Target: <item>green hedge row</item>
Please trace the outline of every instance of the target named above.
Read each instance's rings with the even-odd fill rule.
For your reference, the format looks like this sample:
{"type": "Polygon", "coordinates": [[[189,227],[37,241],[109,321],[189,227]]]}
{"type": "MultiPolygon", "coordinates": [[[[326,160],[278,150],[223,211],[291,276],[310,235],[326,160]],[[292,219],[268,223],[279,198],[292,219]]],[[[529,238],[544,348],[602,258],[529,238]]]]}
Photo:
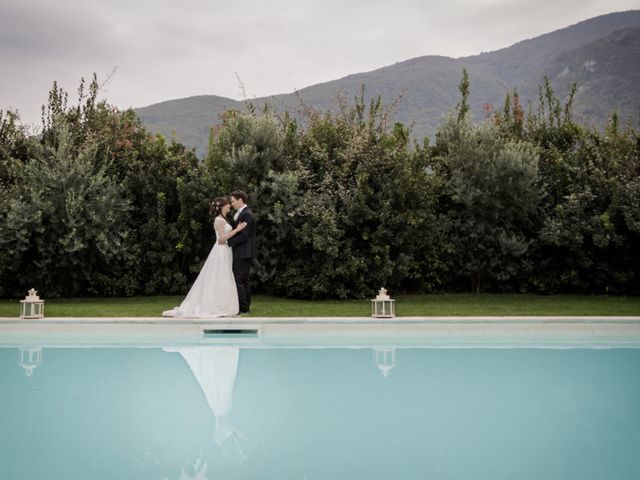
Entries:
{"type": "Polygon", "coordinates": [[[335,112],[317,112],[306,109],[295,116],[229,111],[212,132],[207,158],[200,160],[182,144],[148,133],[132,111],[120,112],[98,100],[95,77],[86,94],[82,85],[78,105],[69,106],[66,93],[53,84],[40,135],[29,135],[14,112],[0,112],[0,297],[22,296],[32,285],[46,296],[120,295],[186,293],[214,242],[208,208],[212,198],[241,188],[249,193],[249,202],[258,218],[259,255],[252,275],[256,290],[299,298],[368,297],[383,285],[393,292],[459,291],[570,292],[640,294],[640,141],[637,131],[613,118],[604,133],[578,125],[571,117],[572,96],[562,105],[547,82],[542,85],[538,108],[524,111],[515,92],[507,96],[503,110],[491,112],[483,123],[474,126],[468,119],[468,81],[464,75],[461,102],[442,124],[434,141],[415,142],[405,125],[388,123],[391,114],[378,99],[367,103],[362,94],[351,103],[342,98],[335,112]]]}

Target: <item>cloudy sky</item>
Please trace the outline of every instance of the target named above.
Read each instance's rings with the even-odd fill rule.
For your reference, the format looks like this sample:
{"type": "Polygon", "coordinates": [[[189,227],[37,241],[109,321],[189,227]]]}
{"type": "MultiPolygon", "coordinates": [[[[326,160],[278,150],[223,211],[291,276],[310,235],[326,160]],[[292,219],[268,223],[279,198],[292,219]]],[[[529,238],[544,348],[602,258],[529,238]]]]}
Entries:
{"type": "Polygon", "coordinates": [[[25,123],[39,122],[41,109],[54,79],[74,98],[81,77],[90,78],[94,72],[104,84],[101,96],[120,108],[144,106],[166,100],[204,94],[212,94],[240,99],[239,77],[249,98],[288,92],[355,73],[371,70],[421,55],[465,56],[498,49],[602,14],[640,8],[640,0],[239,0],[232,1],[207,0],[0,0],[0,110],[17,109],[25,123]]]}

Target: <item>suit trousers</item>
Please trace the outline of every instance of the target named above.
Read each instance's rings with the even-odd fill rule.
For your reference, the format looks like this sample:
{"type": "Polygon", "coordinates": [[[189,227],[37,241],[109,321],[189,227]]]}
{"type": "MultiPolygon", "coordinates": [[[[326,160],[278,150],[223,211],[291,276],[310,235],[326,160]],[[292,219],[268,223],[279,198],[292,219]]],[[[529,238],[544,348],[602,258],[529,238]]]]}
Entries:
{"type": "Polygon", "coordinates": [[[232,267],[237,289],[239,304],[239,309],[240,313],[245,313],[249,312],[251,301],[250,276],[250,272],[252,260],[251,258],[235,259],[233,259],[232,267]]]}

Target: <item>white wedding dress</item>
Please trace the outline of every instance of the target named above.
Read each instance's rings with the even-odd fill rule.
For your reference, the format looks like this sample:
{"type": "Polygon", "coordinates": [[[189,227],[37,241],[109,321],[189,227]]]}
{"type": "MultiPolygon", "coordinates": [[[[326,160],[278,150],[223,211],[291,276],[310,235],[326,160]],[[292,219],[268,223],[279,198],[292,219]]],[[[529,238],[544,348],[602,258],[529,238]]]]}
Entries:
{"type": "Polygon", "coordinates": [[[162,316],[169,317],[198,318],[216,318],[236,315],[239,309],[237,290],[232,270],[232,249],[226,243],[218,245],[218,239],[230,232],[232,228],[224,219],[217,217],[214,222],[214,227],[216,234],[216,241],[202,269],[190,290],[180,306],[163,312],[162,316]]]}

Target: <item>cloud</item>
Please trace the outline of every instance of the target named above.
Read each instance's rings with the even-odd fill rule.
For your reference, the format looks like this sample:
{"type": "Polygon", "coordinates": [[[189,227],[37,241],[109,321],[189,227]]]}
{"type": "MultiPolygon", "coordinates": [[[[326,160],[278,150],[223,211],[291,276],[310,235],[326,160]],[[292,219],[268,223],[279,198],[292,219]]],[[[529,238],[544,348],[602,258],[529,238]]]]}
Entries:
{"type": "Polygon", "coordinates": [[[3,58],[22,58],[28,61],[35,61],[57,57],[62,61],[80,61],[90,56],[117,55],[117,43],[112,42],[116,33],[115,27],[105,19],[99,17],[93,9],[80,5],[67,4],[65,8],[57,8],[55,3],[13,3],[2,6],[2,15],[0,15],[0,46],[3,58]]]}
{"type": "Polygon", "coordinates": [[[139,106],[192,95],[212,94],[240,98],[236,72],[245,84],[249,96],[264,96],[286,92],[423,55],[464,56],[506,47],[515,42],[551,31],[606,12],[632,8],[637,0],[488,0],[400,0],[391,3],[386,0],[245,0],[238,2],[215,0],[183,0],[179,2],[164,0],[36,0],[0,0],[0,60],[4,68],[0,80],[0,108],[17,107],[26,121],[38,121],[40,104],[45,101],[53,79],[73,93],[82,77],[89,78],[95,71],[103,80],[117,65],[117,72],[103,92],[110,102],[122,107],[139,106]]]}

